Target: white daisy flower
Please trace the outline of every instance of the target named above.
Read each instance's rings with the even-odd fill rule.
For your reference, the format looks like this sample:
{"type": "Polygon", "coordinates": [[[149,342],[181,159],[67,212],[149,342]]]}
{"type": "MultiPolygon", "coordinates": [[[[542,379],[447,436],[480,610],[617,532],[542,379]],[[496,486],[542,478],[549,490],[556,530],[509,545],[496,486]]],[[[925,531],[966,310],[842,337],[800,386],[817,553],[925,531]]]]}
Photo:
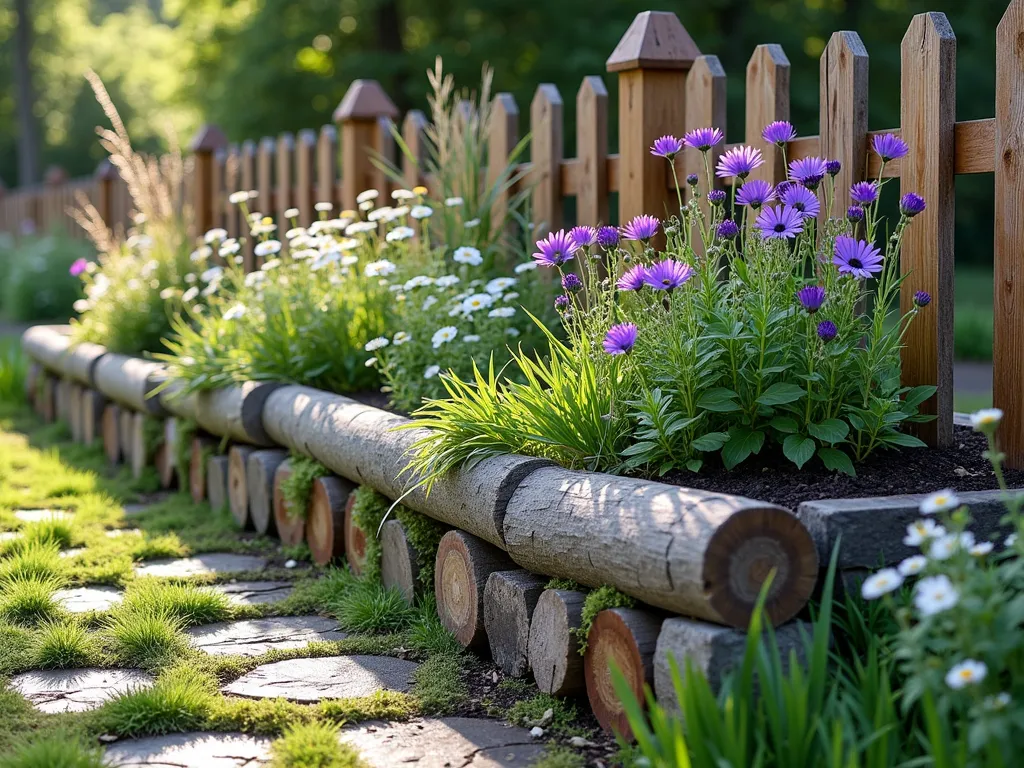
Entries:
{"type": "Polygon", "coordinates": [[[374,209],[375,205],[372,201],[366,201],[359,204],[358,207],[360,211],[370,211],[374,209]]]}
{"type": "Polygon", "coordinates": [[[453,258],[456,262],[468,264],[472,266],[477,266],[481,264],[483,260],[479,250],[470,246],[461,246],[454,251],[453,258]]]}
{"type": "Polygon", "coordinates": [[[193,286],[185,291],[182,295],[182,301],[186,303],[190,303],[198,297],[199,293],[199,287],[193,286]]]}
{"type": "Polygon", "coordinates": [[[986,409],[982,409],[970,415],[970,418],[973,428],[978,431],[983,431],[995,428],[1000,422],[1003,416],[1003,410],[996,408],[990,408],[986,409]]]}
{"type": "Polygon", "coordinates": [[[365,351],[372,352],[385,347],[390,343],[388,339],[382,336],[383,337],[378,337],[366,343],[364,347],[365,351]]]}
{"type": "Polygon", "coordinates": [[[920,505],[920,510],[922,514],[933,514],[951,510],[956,508],[960,505],[960,501],[953,490],[948,488],[931,494],[924,499],[920,505]]]}
{"type": "Polygon", "coordinates": [[[254,252],[257,257],[263,257],[276,254],[281,250],[281,245],[280,241],[274,240],[269,240],[255,244],[254,252]]]}
{"type": "Polygon", "coordinates": [[[408,239],[414,236],[415,232],[412,228],[404,226],[399,226],[387,233],[386,238],[387,242],[397,242],[408,239]]]}
{"type": "Polygon", "coordinates": [[[230,204],[236,205],[247,202],[249,198],[249,191],[237,191],[230,194],[228,199],[230,204]]]}
{"type": "Polygon", "coordinates": [[[969,685],[974,685],[983,681],[987,675],[987,667],[983,662],[972,659],[966,659],[951,668],[945,677],[946,685],[955,690],[960,690],[969,685]]]}
{"type": "Polygon", "coordinates": [[[260,268],[261,271],[266,272],[271,271],[277,268],[281,265],[280,259],[272,259],[265,262],[260,268]]]}
{"type": "Polygon", "coordinates": [[[444,275],[436,279],[435,284],[441,288],[447,288],[455,285],[460,282],[460,277],[453,275],[444,275]]]}
{"type": "Polygon", "coordinates": [[[227,258],[236,254],[240,251],[241,246],[239,242],[234,240],[231,240],[224,243],[220,248],[218,252],[222,258],[227,258]]]}
{"type": "Polygon", "coordinates": [[[901,575],[905,577],[919,574],[923,570],[927,563],[927,558],[922,555],[915,555],[905,559],[898,565],[898,569],[901,575]]]}
{"type": "Polygon", "coordinates": [[[329,202],[317,202],[314,206],[315,211],[320,212],[329,212],[333,210],[333,204],[329,202]]]}
{"type": "Polygon", "coordinates": [[[429,379],[433,378],[439,374],[440,370],[440,366],[435,364],[427,367],[424,371],[424,378],[429,379]]]}
{"type": "Polygon", "coordinates": [[[410,212],[409,206],[402,206],[395,208],[391,209],[391,213],[393,218],[399,218],[406,215],[410,212]]]}
{"type": "Polygon", "coordinates": [[[478,293],[468,297],[462,302],[461,311],[468,314],[481,309],[487,308],[495,301],[491,295],[484,293],[478,293]]]}
{"type": "Polygon", "coordinates": [[[335,218],[323,222],[325,228],[340,231],[344,231],[352,221],[347,218],[335,218]]]}
{"type": "Polygon", "coordinates": [[[522,274],[526,272],[534,270],[537,268],[538,264],[533,261],[518,264],[514,269],[515,274],[522,274]]]}
{"type": "Polygon", "coordinates": [[[446,207],[455,207],[463,205],[464,201],[462,197],[454,196],[445,199],[444,203],[446,207]]]}
{"type": "Polygon", "coordinates": [[[189,258],[192,263],[198,263],[208,258],[212,255],[212,249],[208,246],[204,245],[191,253],[189,258]]]}
{"type": "Polygon", "coordinates": [[[248,287],[253,287],[261,284],[266,280],[267,276],[263,272],[257,271],[246,275],[244,283],[248,287]]]}
{"type": "Polygon", "coordinates": [[[510,327],[505,329],[505,334],[509,336],[514,338],[520,336],[520,331],[514,327],[510,327]]]}
{"type": "Polygon", "coordinates": [[[990,711],[999,711],[1004,709],[1011,703],[1012,699],[1011,695],[1007,692],[1001,692],[998,694],[986,697],[983,701],[983,706],[990,711]]]}
{"type": "Polygon", "coordinates": [[[386,276],[392,274],[396,271],[396,265],[385,259],[383,259],[367,264],[364,270],[364,274],[368,277],[377,277],[386,276]]]}
{"type": "Polygon", "coordinates": [[[256,236],[268,235],[274,233],[277,229],[277,225],[271,222],[261,223],[254,225],[251,229],[251,233],[256,236]]]}
{"type": "Polygon", "coordinates": [[[172,287],[168,287],[160,291],[159,295],[162,300],[166,301],[174,297],[178,289],[172,287]]]}
{"type": "Polygon", "coordinates": [[[371,211],[367,216],[367,220],[376,222],[383,219],[387,219],[392,210],[388,205],[371,211]]]}
{"type": "Polygon", "coordinates": [[[217,241],[221,241],[227,238],[227,231],[222,228],[213,228],[206,232],[204,238],[205,243],[210,244],[217,241]]]}
{"type": "Polygon", "coordinates": [[[285,234],[285,238],[290,241],[292,241],[299,237],[307,236],[307,230],[303,227],[295,227],[288,230],[285,234]]]}
{"type": "Polygon", "coordinates": [[[1004,546],[1009,548],[1015,546],[1018,538],[1016,533],[1012,533],[1008,535],[1004,542],[1004,546]]]}
{"type": "Polygon", "coordinates": [[[907,526],[907,533],[902,542],[907,546],[921,546],[925,541],[945,535],[945,530],[942,526],[937,524],[933,519],[921,519],[907,526]]]}
{"type": "Polygon", "coordinates": [[[353,255],[348,255],[341,258],[340,262],[343,267],[350,267],[358,263],[358,257],[353,255]]]}
{"type": "MultiPolygon", "coordinates": [[[[184,277],[185,282],[189,284],[194,284],[197,280],[197,275],[193,273],[187,273],[184,277]]],[[[86,292],[89,293],[89,291],[86,292]]]]}
{"type": "Polygon", "coordinates": [[[946,575],[938,575],[921,579],[915,587],[914,598],[915,606],[923,616],[930,616],[949,609],[955,606],[959,599],[959,593],[946,575]]]}
{"type": "Polygon", "coordinates": [[[486,284],[485,289],[486,292],[492,294],[502,294],[509,288],[515,285],[517,281],[515,278],[505,277],[500,277],[491,280],[486,284]]]}
{"type": "Polygon", "coordinates": [[[927,554],[930,559],[938,561],[943,561],[947,560],[955,554],[960,547],[960,538],[954,534],[947,534],[935,539],[934,539],[928,547],[927,554]]]}
{"type": "Polygon", "coordinates": [[[510,302],[514,301],[519,298],[520,294],[517,292],[509,292],[502,297],[502,300],[506,302],[510,302]]]}
{"type": "Polygon", "coordinates": [[[296,208],[290,208],[285,210],[284,217],[288,219],[297,218],[301,212],[296,208]]]}
{"type": "Polygon", "coordinates": [[[466,229],[473,229],[480,225],[480,218],[476,218],[465,222],[464,227],[466,229]]]}
{"type": "Polygon", "coordinates": [[[480,341],[481,337],[476,334],[471,334],[463,337],[464,342],[469,343],[475,343],[480,341]]]}
{"type": "Polygon", "coordinates": [[[421,310],[423,311],[427,311],[436,304],[438,303],[437,297],[433,295],[429,295],[424,301],[421,310]]]}
{"type": "Polygon", "coordinates": [[[292,259],[299,260],[315,259],[320,255],[318,251],[314,249],[302,249],[292,253],[292,259]]]}
{"type": "Polygon", "coordinates": [[[404,285],[404,290],[412,290],[416,288],[430,286],[435,281],[431,277],[423,275],[417,275],[407,281],[404,285]]]}
{"type": "Polygon", "coordinates": [[[223,268],[219,266],[214,266],[204,271],[200,277],[202,281],[208,283],[212,281],[220,280],[223,274],[223,268]]]}
{"type": "Polygon", "coordinates": [[[365,361],[365,367],[373,367],[377,365],[378,359],[377,357],[372,357],[365,361]]]}
{"type": "Polygon", "coordinates": [[[514,307],[499,307],[492,310],[487,315],[492,318],[509,318],[515,316],[516,310],[514,307]]]}
{"type": "Polygon", "coordinates": [[[864,581],[862,585],[862,597],[867,600],[873,600],[900,587],[903,581],[903,577],[897,570],[890,568],[886,568],[873,574],[864,581]]]}
{"type": "Polygon", "coordinates": [[[355,201],[359,204],[369,201],[376,200],[379,196],[379,191],[375,189],[367,189],[358,194],[355,201]]]}
{"type": "Polygon", "coordinates": [[[415,199],[416,195],[409,190],[403,189],[396,189],[391,194],[392,199],[397,201],[402,200],[410,200],[415,199]]]}
{"type": "Polygon", "coordinates": [[[357,234],[375,231],[377,230],[377,224],[372,222],[356,222],[347,226],[344,231],[345,235],[350,237],[357,234]]]}
{"type": "Polygon", "coordinates": [[[246,308],[243,304],[239,303],[234,305],[224,312],[223,319],[230,321],[240,319],[246,312],[246,308]]]}
{"type": "Polygon", "coordinates": [[[399,346],[409,342],[412,338],[408,332],[404,331],[400,331],[395,333],[392,342],[395,346],[399,346]]]}
{"type": "Polygon", "coordinates": [[[249,219],[252,224],[258,224],[262,221],[263,215],[261,212],[254,211],[249,214],[249,219]]]}
{"type": "Polygon", "coordinates": [[[439,348],[440,346],[453,340],[458,336],[458,329],[454,326],[445,326],[436,331],[432,337],[432,344],[435,349],[439,348]]]}
{"type": "Polygon", "coordinates": [[[994,548],[994,544],[991,542],[980,542],[968,548],[969,553],[973,556],[978,557],[982,557],[991,553],[994,548]]]}
{"type": "Polygon", "coordinates": [[[429,206],[421,205],[417,205],[412,208],[410,212],[411,217],[418,220],[430,217],[433,212],[429,206]]]}

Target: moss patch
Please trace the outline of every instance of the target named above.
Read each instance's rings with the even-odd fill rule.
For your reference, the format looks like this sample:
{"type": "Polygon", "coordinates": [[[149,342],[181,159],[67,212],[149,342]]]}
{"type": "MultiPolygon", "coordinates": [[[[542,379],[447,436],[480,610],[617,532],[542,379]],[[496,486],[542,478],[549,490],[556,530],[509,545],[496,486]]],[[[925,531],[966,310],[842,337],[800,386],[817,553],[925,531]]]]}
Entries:
{"type": "Polygon", "coordinates": [[[311,458],[292,452],[289,457],[289,463],[290,473],[281,485],[282,494],[288,509],[289,516],[305,518],[313,484],[317,478],[326,476],[330,473],[323,465],[311,458]]]}
{"type": "Polygon", "coordinates": [[[610,586],[603,586],[587,594],[582,611],[580,627],[573,630],[580,643],[579,653],[585,655],[590,630],[598,613],[603,610],[613,608],[627,608],[636,606],[635,599],[622,593],[610,586]]]}

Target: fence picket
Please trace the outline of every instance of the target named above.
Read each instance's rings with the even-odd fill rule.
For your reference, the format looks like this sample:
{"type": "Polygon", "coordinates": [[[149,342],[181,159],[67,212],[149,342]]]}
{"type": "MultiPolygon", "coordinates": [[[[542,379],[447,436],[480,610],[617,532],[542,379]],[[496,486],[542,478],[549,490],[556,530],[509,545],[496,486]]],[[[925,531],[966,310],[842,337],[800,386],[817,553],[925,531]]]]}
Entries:
{"type": "Polygon", "coordinates": [[[240,170],[241,160],[239,147],[233,143],[228,149],[225,163],[224,182],[224,188],[225,192],[221,203],[224,219],[224,226],[230,238],[237,238],[239,234],[239,213],[237,205],[230,202],[229,197],[233,193],[241,190],[240,177],[240,170]]]}
{"type": "Polygon", "coordinates": [[[321,127],[317,141],[317,190],[316,195],[317,201],[337,205],[339,200],[337,178],[337,158],[338,154],[337,145],[337,132],[335,126],[329,124],[321,127]]]}
{"type": "Polygon", "coordinates": [[[595,226],[609,223],[609,197],[607,171],[608,139],[608,91],[601,76],[591,75],[584,78],[577,95],[576,108],[577,138],[577,221],[581,224],[595,226]]]}
{"type": "Polygon", "coordinates": [[[279,238],[283,238],[285,232],[291,226],[285,215],[286,211],[293,207],[293,183],[292,179],[295,144],[294,136],[290,133],[284,133],[279,136],[276,146],[276,212],[279,229],[279,238]]]}
{"type": "Polygon", "coordinates": [[[562,225],[562,206],[560,176],[560,168],[563,155],[563,102],[557,87],[552,84],[540,84],[531,103],[530,115],[531,135],[531,171],[534,185],[532,219],[535,225],[534,233],[538,238],[547,232],[559,229],[562,225]]]}
{"type": "Polygon", "coordinates": [[[314,173],[316,157],[316,135],[312,130],[304,129],[297,134],[295,148],[295,165],[296,181],[295,196],[292,204],[300,211],[299,221],[301,225],[306,226],[316,218],[314,211],[314,173]]]}
{"type": "Polygon", "coordinates": [[[406,115],[402,125],[402,135],[403,141],[412,157],[403,153],[402,159],[403,181],[406,188],[410,190],[421,183],[421,179],[424,173],[423,166],[426,154],[426,148],[424,132],[427,125],[427,120],[423,112],[419,110],[410,110],[406,115]]]}
{"type": "MultiPolygon", "coordinates": [[[[241,189],[248,192],[255,191],[256,183],[256,157],[257,151],[256,142],[247,139],[241,146],[241,161],[240,165],[241,189]]],[[[245,272],[252,272],[256,266],[253,248],[253,239],[250,233],[252,222],[239,215],[240,236],[245,238],[242,252],[243,256],[243,267],[245,272]]],[[[251,213],[255,200],[251,199],[247,207],[251,213]]]]}
{"type": "Polygon", "coordinates": [[[380,118],[396,118],[399,112],[376,80],[355,80],[349,88],[334,114],[334,121],[341,124],[342,164],[342,203],[345,208],[356,209],[356,197],[363,190],[377,188],[381,177],[370,160],[372,151],[380,153],[382,149],[380,127],[378,122],[380,118]]]}
{"type": "MultiPolygon", "coordinates": [[[[487,183],[494,186],[508,166],[510,157],[518,142],[518,131],[519,109],[511,93],[498,93],[494,98],[491,121],[489,126],[487,183]]],[[[491,209],[492,227],[499,226],[507,215],[509,199],[509,189],[496,193],[491,209]]]]}
{"type": "Polygon", "coordinates": [[[868,128],[868,54],[860,38],[855,32],[844,31],[833,34],[820,59],[820,135],[819,152],[824,159],[839,159],[843,167],[835,178],[834,211],[844,212],[850,204],[850,185],[865,178],[868,128]]]}
{"type": "MultiPolygon", "coordinates": [[[[716,127],[726,132],[726,74],[718,57],[713,55],[702,55],[697,58],[687,76],[686,85],[686,110],[684,131],[705,127],[716,127]]],[[[681,186],[685,186],[684,178],[689,174],[696,174],[703,185],[705,174],[704,159],[699,152],[687,151],[677,156],[676,166],[681,186]]],[[[721,144],[711,150],[708,158],[713,169],[725,148],[721,144]]]]}
{"type": "Polygon", "coordinates": [[[746,85],[745,142],[749,145],[760,149],[765,161],[763,165],[750,174],[749,178],[778,183],[786,178],[787,172],[782,154],[772,145],[764,141],[761,134],[764,126],[776,121],[788,121],[790,117],[790,63],[782,47],[777,44],[764,44],[756,47],[746,67],[746,85]]]}

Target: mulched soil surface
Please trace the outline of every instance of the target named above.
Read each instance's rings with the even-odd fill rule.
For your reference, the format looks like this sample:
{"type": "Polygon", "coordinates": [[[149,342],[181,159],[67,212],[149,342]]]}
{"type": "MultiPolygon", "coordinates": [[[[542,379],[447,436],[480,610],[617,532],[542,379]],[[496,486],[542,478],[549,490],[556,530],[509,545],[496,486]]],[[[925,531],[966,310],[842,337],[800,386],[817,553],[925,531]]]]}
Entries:
{"type": "MultiPolygon", "coordinates": [[[[708,465],[698,474],[683,472],[670,473],[661,481],[686,487],[744,496],[781,505],[795,510],[801,502],[825,499],[928,493],[948,487],[960,492],[990,490],[998,487],[991,465],[981,454],[987,449],[986,438],[968,427],[955,426],[953,446],[946,449],[903,449],[899,451],[880,451],[856,467],[857,477],[830,472],[815,460],[803,470],[798,470],[780,454],[751,458],[730,472],[720,466],[708,465]]],[[[1003,470],[1009,487],[1024,487],[1024,471],[1003,470]]]]}

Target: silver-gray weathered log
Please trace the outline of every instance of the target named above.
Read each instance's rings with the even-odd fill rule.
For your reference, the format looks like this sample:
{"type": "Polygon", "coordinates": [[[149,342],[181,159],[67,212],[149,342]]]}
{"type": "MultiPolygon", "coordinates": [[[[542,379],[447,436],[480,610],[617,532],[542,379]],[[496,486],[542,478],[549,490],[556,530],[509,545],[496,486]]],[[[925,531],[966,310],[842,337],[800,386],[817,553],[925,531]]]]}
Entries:
{"type": "Polygon", "coordinates": [[[27,357],[37,362],[52,373],[64,374],[64,362],[68,352],[72,345],[70,334],[70,326],[48,325],[37,325],[29,328],[22,334],[21,345],[27,357]]]}
{"type": "Polygon", "coordinates": [[[275,445],[264,429],[262,419],[263,409],[269,395],[283,385],[271,382],[248,382],[195,394],[195,421],[211,434],[234,441],[265,447],[275,445]]]}
{"type": "Polygon", "coordinates": [[[484,623],[493,662],[508,676],[519,677],[526,675],[530,668],[528,651],[531,621],[535,608],[548,580],[523,569],[490,573],[484,591],[484,623]]]}
{"type": "Polygon", "coordinates": [[[95,386],[109,398],[134,410],[161,416],[167,414],[158,397],[151,397],[152,393],[165,377],[164,369],[160,364],[132,357],[111,353],[107,353],[98,359],[94,368],[95,386]]]}
{"type": "Polygon", "coordinates": [[[580,643],[575,631],[582,625],[582,612],[587,593],[573,590],[547,589],[541,595],[536,605],[530,625],[530,634],[528,650],[530,665],[537,685],[541,692],[557,696],[571,696],[581,694],[585,689],[583,656],[580,652],[580,643]]]}
{"type": "Polygon", "coordinates": [[[380,536],[381,564],[381,581],[385,587],[397,589],[407,604],[412,605],[418,591],[420,570],[417,553],[407,537],[403,524],[398,519],[390,519],[382,526],[380,536]]]}
{"type": "Polygon", "coordinates": [[[92,389],[85,389],[82,396],[82,440],[87,445],[92,445],[102,434],[102,426],[103,412],[108,402],[106,398],[99,391],[92,389]]]}
{"type": "Polygon", "coordinates": [[[287,459],[287,452],[279,449],[254,450],[249,456],[247,462],[247,483],[249,502],[249,515],[253,525],[259,534],[276,535],[276,525],[273,511],[274,475],[279,465],[287,459]]]}
{"type": "Polygon", "coordinates": [[[209,506],[216,512],[220,512],[227,507],[228,457],[223,455],[213,455],[208,457],[206,467],[206,493],[209,506]]]}

